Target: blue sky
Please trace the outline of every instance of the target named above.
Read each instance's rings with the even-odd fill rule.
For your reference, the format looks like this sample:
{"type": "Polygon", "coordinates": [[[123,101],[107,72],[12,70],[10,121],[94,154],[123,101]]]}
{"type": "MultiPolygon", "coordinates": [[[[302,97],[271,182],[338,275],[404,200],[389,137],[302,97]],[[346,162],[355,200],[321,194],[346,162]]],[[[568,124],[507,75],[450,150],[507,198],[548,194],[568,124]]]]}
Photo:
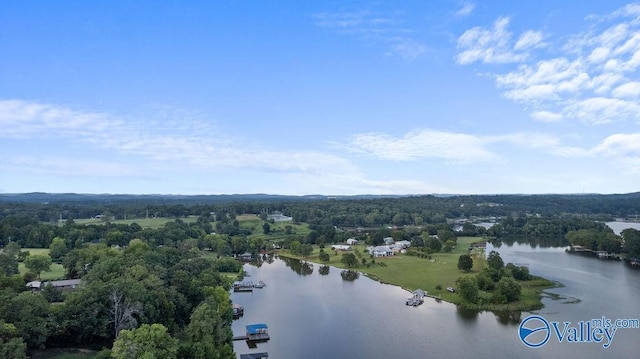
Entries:
{"type": "Polygon", "coordinates": [[[640,3],[613,1],[440,1],[191,1],[4,1],[0,10],[0,193],[33,192],[202,194],[243,193],[300,194],[559,193],[622,193],[640,191],[640,3]]]}

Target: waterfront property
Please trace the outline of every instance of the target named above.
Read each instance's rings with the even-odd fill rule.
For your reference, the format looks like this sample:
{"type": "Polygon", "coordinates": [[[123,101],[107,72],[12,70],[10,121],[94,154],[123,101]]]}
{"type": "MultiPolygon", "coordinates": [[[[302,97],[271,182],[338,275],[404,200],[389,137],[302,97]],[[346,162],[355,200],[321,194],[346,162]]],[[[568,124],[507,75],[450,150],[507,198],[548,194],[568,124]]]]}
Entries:
{"type": "Polygon", "coordinates": [[[247,252],[244,253],[239,255],[238,258],[240,260],[244,262],[248,262],[252,260],[253,260],[253,256],[251,253],[247,252]]]}
{"type": "Polygon", "coordinates": [[[372,255],[375,257],[382,257],[391,256],[395,255],[393,250],[390,246],[386,245],[384,246],[367,247],[367,251],[372,255]]]}
{"type": "Polygon", "coordinates": [[[246,325],[246,334],[239,336],[234,336],[232,341],[244,340],[252,342],[260,342],[267,341],[271,338],[268,333],[268,326],[262,322],[257,324],[246,325]]]}

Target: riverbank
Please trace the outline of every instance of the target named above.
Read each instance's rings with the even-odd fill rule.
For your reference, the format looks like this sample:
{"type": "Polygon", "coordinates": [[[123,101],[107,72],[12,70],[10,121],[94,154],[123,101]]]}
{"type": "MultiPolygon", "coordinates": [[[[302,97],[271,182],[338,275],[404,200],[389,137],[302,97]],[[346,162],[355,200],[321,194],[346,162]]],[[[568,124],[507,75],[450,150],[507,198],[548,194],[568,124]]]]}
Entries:
{"type": "MultiPolygon", "coordinates": [[[[458,259],[461,254],[469,254],[468,249],[471,244],[478,241],[479,237],[459,237],[455,248],[450,253],[437,253],[431,254],[431,259],[403,254],[387,257],[372,258],[367,254],[365,245],[358,245],[352,246],[353,250],[348,252],[340,251],[334,251],[327,247],[324,251],[330,255],[328,263],[319,260],[320,249],[315,247],[313,253],[305,260],[323,265],[329,265],[339,268],[356,270],[371,278],[381,282],[398,286],[410,291],[420,288],[426,291],[431,295],[464,308],[493,311],[529,311],[542,308],[543,291],[550,288],[557,287],[557,283],[538,277],[525,281],[518,281],[522,288],[521,297],[519,301],[506,304],[494,304],[490,303],[476,304],[467,303],[458,294],[447,291],[447,287],[456,287],[456,280],[461,277],[474,275],[486,268],[486,260],[482,251],[472,254],[474,264],[471,272],[460,271],[457,267],[458,259]],[[347,268],[341,261],[343,253],[354,253],[358,261],[358,266],[351,268],[347,268]]],[[[287,251],[282,251],[281,255],[294,258],[303,259],[299,256],[292,255],[287,251]]],[[[488,299],[492,294],[480,292],[480,297],[488,299]]]]}

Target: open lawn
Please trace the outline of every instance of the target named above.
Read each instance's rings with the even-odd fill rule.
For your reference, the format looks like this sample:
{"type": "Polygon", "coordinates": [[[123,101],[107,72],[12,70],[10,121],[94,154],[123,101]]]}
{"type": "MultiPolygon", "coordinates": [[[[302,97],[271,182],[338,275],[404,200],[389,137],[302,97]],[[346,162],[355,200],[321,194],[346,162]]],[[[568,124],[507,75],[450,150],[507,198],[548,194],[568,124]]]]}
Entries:
{"type": "Polygon", "coordinates": [[[86,349],[66,348],[51,348],[53,349],[40,350],[34,351],[31,356],[32,359],[83,359],[94,358],[98,352],[86,349]]]}
{"type": "MultiPolygon", "coordinates": [[[[56,263],[52,263],[51,268],[50,266],[51,271],[41,273],[41,280],[55,280],[64,279],[64,269],[62,265],[56,263]]],[[[49,255],[49,248],[23,248],[22,251],[28,251],[32,255],[49,255]]],[[[22,275],[26,274],[28,271],[24,264],[25,263],[19,263],[19,274],[22,275]]]]}
{"type": "Polygon", "coordinates": [[[244,214],[236,217],[241,228],[251,231],[251,233],[248,237],[249,239],[256,238],[260,238],[264,241],[283,240],[287,234],[287,227],[290,227],[290,234],[298,236],[306,236],[310,231],[308,224],[304,223],[297,223],[289,221],[269,223],[270,229],[270,234],[264,234],[263,229],[264,222],[258,216],[251,214],[244,214]]]}
{"type": "MultiPolygon", "coordinates": [[[[430,259],[400,254],[389,257],[381,257],[372,259],[366,251],[366,245],[360,245],[352,246],[359,262],[358,267],[352,268],[382,282],[400,286],[408,290],[423,289],[430,295],[439,296],[444,300],[456,304],[462,304],[464,300],[456,293],[451,293],[446,290],[447,287],[456,287],[456,279],[462,276],[474,275],[487,265],[483,254],[473,255],[474,265],[473,270],[469,273],[458,270],[457,265],[459,255],[468,253],[468,248],[470,244],[481,239],[475,237],[458,237],[457,246],[451,253],[438,253],[432,254],[430,259]],[[362,264],[363,257],[369,265],[362,264]],[[436,289],[437,285],[441,289],[436,289]]],[[[543,280],[522,282],[522,300],[509,306],[495,306],[491,308],[484,307],[476,309],[505,310],[528,308],[538,308],[540,304],[539,295],[541,290],[553,285],[548,281],[543,280]]],[[[341,268],[346,268],[341,262],[342,254],[347,252],[338,251],[337,254],[329,248],[325,248],[325,252],[330,253],[329,265],[341,268]]],[[[313,253],[307,260],[322,264],[318,259],[319,249],[315,248],[313,253]]],[[[282,255],[289,256],[288,252],[283,252],[282,255]]]]}
{"type": "MultiPolygon", "coordinates": [[[[119,224],[125,224],[129,225],[133,223],[137,223],[139,225],[143,228],[148,228],[155,229],[163,227],[167,222],[171,222],[176,220],[176,218],[166,217],[158,217],[156,218],[137,218],[122,220],[116,220],[110,221],[110,223],[119,224]]],[[[82,224],[104,224],[105,222],[100,219],[90,218],[92,219],[80,219],[74,220],[75,223],[82,224]]],[[[189,216],[191,217],[177,218],[186,223],[192,223],[197,221],[197,216],[189,216]]]]}

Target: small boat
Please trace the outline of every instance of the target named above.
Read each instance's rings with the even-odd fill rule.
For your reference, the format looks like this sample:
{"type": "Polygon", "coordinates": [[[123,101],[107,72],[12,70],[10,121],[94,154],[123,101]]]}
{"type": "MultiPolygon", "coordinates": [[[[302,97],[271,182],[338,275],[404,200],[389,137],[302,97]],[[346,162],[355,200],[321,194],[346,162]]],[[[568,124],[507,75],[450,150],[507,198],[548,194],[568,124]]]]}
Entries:
{"type": "Polygon", "coordinates": [[[253,283],[249,282],[235,282],[233,285],[233,291],[236,292],[248,292],[253,291],[254,286],[253,283]]]}
{"type": "Polygon", "coordinates": [[[255,288],[263,288],[267,285],[264,282],[260,280],[261,281],[256,282],[254,285],[255,288]]]}
{"type": "Polygon", "coordinates": [[[234,303],[232,307],[233,311],[233,317],[236,318],[242,317],[244,313],[244,309],[242,305],[234,303]]]}

